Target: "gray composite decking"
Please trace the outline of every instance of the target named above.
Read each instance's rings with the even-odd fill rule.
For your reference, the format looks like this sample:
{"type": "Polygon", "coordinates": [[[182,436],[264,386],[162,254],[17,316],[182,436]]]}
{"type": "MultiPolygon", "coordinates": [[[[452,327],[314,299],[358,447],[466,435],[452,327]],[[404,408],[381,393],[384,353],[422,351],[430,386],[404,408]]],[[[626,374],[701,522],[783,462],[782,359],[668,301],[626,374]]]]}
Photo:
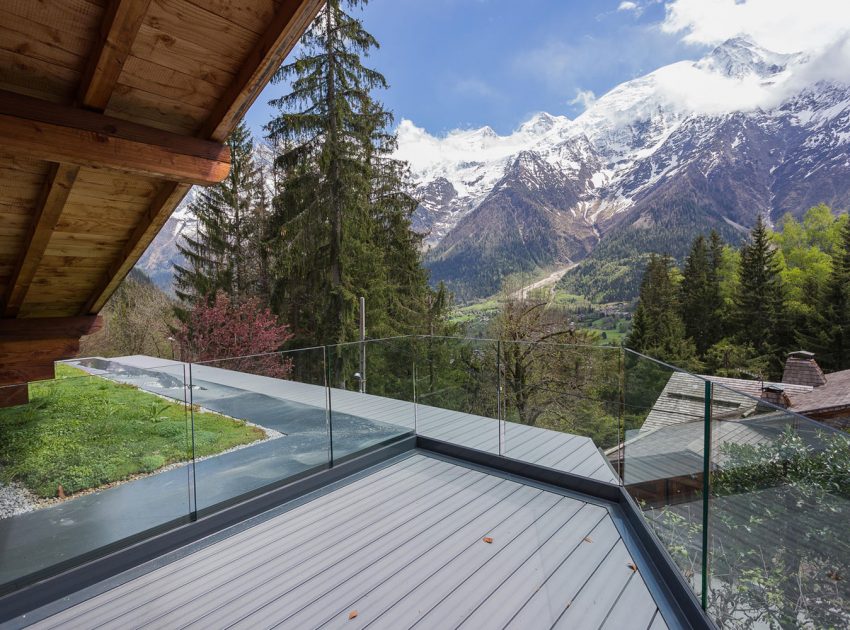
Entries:
{"type": "MultiPolygon", "coordinates": [[[[592,441],[587,438],[381,396],[256,375],[204,365],[192,364],[192,401],[204,408],[249,421],[281,433],[281,437],[105,489],[26,514],[0,520],[0,547],[4,551],[0,568],[0,584],[5,584],[143,532],[170,522],[190,517],[192,496],[196,510],[208,509],[329,462],[327,396],[330,391],[333,454],[336,459],[361,452],[415,431],[421,435],[617,484],[617,476],[592,441]]],[[[139,355],[100,361],[109,369],[86,367],[89,371],[169,398],[184,400],[187,365],[139,355]]]]}
{"type": "Polygon", "coordinates": [[[34,628],[393,628],[567,628],[658,629],[668,627],[626,547],[608,508],[413,451],[406,457],[231,535],[35,623],[34,628]]]}

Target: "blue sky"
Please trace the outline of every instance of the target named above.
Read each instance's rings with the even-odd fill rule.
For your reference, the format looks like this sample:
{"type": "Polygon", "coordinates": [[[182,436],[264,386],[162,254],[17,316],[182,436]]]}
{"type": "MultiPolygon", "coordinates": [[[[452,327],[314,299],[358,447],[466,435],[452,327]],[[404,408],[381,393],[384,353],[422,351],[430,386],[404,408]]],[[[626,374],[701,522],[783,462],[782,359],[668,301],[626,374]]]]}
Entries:
{"type": "MultiPolygon", "coordinates": [[[[795,22],[787,17],[801,14],[795,0],[708,0],[717,8],[706,15],[706,0],[521,0],[371,0],[364,11],[358,11],[367,30],[382,44],[366,62],[387,76],[391,88],[378,96],[396,116],[396,122],[406,117],[436,136],[454,129],[489,125],[501,134],[507,134],[538,110],[574,117],[584,109],[580,94],[600,96],[619,83],[678,60],[700,57],[713,43],[733,34],[749,18],[753,31],[769,16],[775,16],[790,28],[795,22]],[[676,21],[675,31],[660,25],[676,21]],[[776,8],[787,4],[787,16],[776,8]]],[[[283,91],[284,85],[269,85],[248,114],[247,121],[256,135],[272,113],[266,102],[283,91]]],[[[808,0],[815,3],[834,0],[808,0]]]]}

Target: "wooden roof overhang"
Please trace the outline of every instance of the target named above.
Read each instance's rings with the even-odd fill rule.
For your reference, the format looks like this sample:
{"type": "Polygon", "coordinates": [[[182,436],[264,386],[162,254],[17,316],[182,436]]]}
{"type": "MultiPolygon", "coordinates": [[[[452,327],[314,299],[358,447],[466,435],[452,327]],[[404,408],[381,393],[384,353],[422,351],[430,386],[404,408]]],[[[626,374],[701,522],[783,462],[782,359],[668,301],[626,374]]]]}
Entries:
{"type": "MultiPolygon", "coordinates": [[[[227,177],[230,157],[224,142],[319,10],[322,0],[0,0],[0,386],[50,377],[54,360],[76,354],[79,337],[99,327],[96,316],[193,184],[208,185],[227,177]]],[[[25,391],[6,389],[5,398],[25,399],[25,391]]]]}

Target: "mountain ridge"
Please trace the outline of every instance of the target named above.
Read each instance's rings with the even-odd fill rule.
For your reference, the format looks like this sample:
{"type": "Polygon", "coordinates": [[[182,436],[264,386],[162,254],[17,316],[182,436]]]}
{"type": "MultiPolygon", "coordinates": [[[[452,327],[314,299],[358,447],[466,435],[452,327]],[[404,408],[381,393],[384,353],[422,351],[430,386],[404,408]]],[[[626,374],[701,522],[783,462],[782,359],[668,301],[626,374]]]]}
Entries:
{"type": "MultiPolygon", "coordinates": [[[[484,297],[493,292],[495,266],[502,275],[525,273],[579,259],[589,258],[566,276],[563,284],[585,290],[581,279],[590,264],[612,248],[600,247],[609,237],[636,243],[618,262],[638,267],[648,253],[642,247],[681,258],[691,238],[701,231],[716,228],[734,243],[761,213],[774,222],[787,212],[798,216],[821,201],[845,211],[850,203],[850,162],[845,158],[850,137],[850,89],[847,84],[819,79],[802,85],[798,77],[807,72],[811,61],[806,55],[773,53],[744,38],[733,38],[696,61],[677,62],[616,86],[573,120],[540,112],[507,137],[480,130],[456,131],[439,140],[404,120],[399,129],[400,156],[410,161],[422,200],[415,216],[415,228],[426,233],[426,261],[434,281],[445,281],[463,300],[484,297]],[[546,224],[543,211],[567,213],[576,217],[567,230],[550,229],[550,243],[539,237],[525,257],[517,244],[517,227],[512,232],[499,213],[489,216],[490,196],[498,187],[524,188],[524,182],[510,180],[510,168],[519,154],[533,154],[553,168],[539,187],[539,198],[525,196],[525,219],[532,224],[546,224]],[[554,207],[546,195],[564,185],[577,195],[573,203],[554,207]],[[563,240],[582,239],[589,228],[599,243],[583,250],[565,247],[563,240]],[[742,108],[740,91],[751,95],[751,106],[742,108]],[[494,226],[503,228],[503,244],[494,237],[494,226]],[[435,181],[449,197],[432,194],[435,181]],[[649,230],[667,231],[656,235],[640,233],[649,230]]],[[[597,299],[627,299],[636,292],[639,270],[630,270],[628,281],[595,290],[597,299]]]]}

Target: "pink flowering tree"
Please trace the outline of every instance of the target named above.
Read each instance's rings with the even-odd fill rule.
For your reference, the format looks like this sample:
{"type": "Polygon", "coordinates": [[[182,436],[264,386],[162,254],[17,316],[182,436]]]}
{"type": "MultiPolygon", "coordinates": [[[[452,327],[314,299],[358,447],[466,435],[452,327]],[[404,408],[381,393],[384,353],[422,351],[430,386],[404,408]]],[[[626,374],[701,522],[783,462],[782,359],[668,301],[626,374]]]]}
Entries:
{"type": "Polygon", "coordinates": [[[284,342],[292,338],[288,325],[278,323],[277,317],[256,298],[249,298],[241,302],[233,302],[224,292],[219,291],[211,303],[201,302],[192,309],[177,334],[182,359],[197,362],[216,361],[215,367],[286,379],[292,369],[291,360],[276,353],[284,342]]]}

